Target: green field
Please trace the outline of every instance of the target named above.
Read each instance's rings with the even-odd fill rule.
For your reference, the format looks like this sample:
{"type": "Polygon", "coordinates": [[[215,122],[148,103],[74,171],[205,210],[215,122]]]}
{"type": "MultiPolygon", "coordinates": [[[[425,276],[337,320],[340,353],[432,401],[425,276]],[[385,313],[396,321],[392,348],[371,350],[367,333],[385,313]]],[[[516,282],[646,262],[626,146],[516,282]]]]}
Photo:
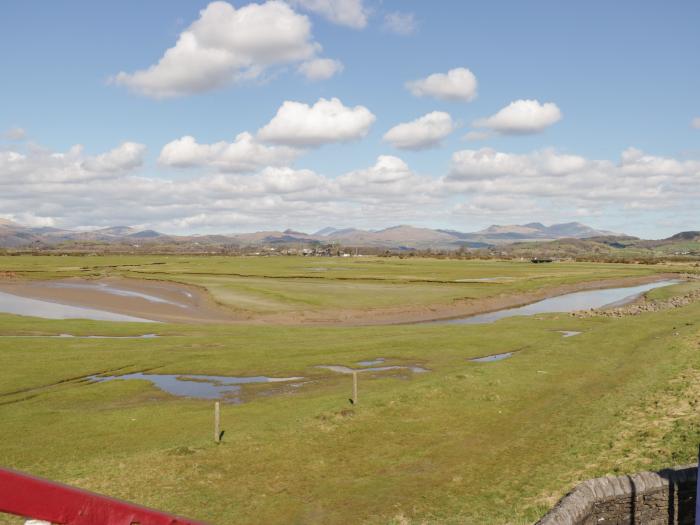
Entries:
{"type": "MultiPolygon", "coordinates": [[[[98,339],[0,338],[0,464],[213,523],[445,524],[531,523],[578,481],[600,475],[659,468],[694,461],[700,439],[700,418],[696,409],[700,390],[700,302],[682,308],[622,318],[575,318],[564,313],[505,319],[490,325],[417,325],[358,327],[301,327],[262,325],[152,325],[75,321],[52,321],[0,314],[0,335],[136,335],[151,331],[162,336],[154,339],[98,339]],[[311,381],[292,393],[256,397],[253,387],[247,403],[222,406],[223,443],[212,442],[212,402],[171,397],[144,381],[84,382],[81,377],[111,370],[182,374],[301,376],[311,381]],[[390,365],[420,365],[431,371],[423,374],[360,374],[360,404],[348,404],[352,380],[314,367],[325,364],[348,365],[379,356],[390,365]],[[511,359],[490,363],[469,363],[468,358],[517,350],[511,359]],[[579,330],[583,334],[565,339],[557,330],[579,330]]],[[[250,311],[308,310],[336,308],[378,308],[415,300],[428,304],[514,293],[582,281],[647,275],[685,267],[569,263],[543,265],[515,262],[414,259],[358,259],[130,257],[1,257],[0,270],[26,278],[119,275],[199,284],[225,305],[250,311]],[[487,277],[509,278],[498,284],[454,282],[487,277]]]]}
{"type": "Polygon", "coordinates": [[[92,278],[112,276],[173,281],[195,285],[206,289],[217,302],[235,311],[259,315],[285,313],[323,313],[331,315],[337,312],[418,305],[450,304],[462,300],[478,299],[529,292],[544,288],[597,280],[647,276],[667,270],[677,271],[677,267],[591,263],[569,263],[533,264],[528,261],[471,261],[415,258],[234,257],[128,256],[80,257],[59,256],[0,257],[0,272],[11,272],[28,279],[62,278],[78,276],[92,278]],[[497,281],[476,281],[496,277],[497,281]]]}

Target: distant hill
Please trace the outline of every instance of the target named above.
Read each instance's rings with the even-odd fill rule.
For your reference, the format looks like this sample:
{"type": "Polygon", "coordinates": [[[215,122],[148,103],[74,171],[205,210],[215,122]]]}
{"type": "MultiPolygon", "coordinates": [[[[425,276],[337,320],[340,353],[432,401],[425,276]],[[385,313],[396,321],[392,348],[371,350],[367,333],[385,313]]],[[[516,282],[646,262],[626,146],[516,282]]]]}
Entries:
{"type": "Polygon", "coordinates": [[[12,221],[5,219],[0,219],[0,246],[7,247],[19,247],[34,244],[32,243],[40,242],[40,236],[32,232],[30,228],[26,228],[12,221]]]}
{"type": "Polygon", "coordinates": [[[47,227],[39,227],[35,228],[23,226],[11,221],[0,219],[0,247],[11,248],[17,248],[31,246],[49,246],[69,242],[115,242],[119,243],[145,239],[154,240],[166,239],[167,237],[160,233],[152,230],[139,230],[131,227],[121,226],[84,231],[76,231],[47,227]]]}
{"type": "Polygon", "coordinates": [[[340,242],[346,245],[360,246],[409,248],[447,246],[452,244],[456,239],[450,235],[436,230],[405,225],[400,225],[376,231],[352,230],[341,230],[337,233],[328,235],[328,239],[340,242]]]}
{"type": "Polygon", "coordinates": [[[421,228],[405,225],[396,226],[376,231],[372,231],[353,229],[324,228],[315,233],[315,237],[348,245],[423,248],[457,248],[461,246],[475,248],[528,240],[551,240],[568,237],[575,238],[583,238],[616,234],[608,231],[595,229],[580,223],[574,222],[547,226],[536,222],[523,225],[493,225],[486,229],[470,233],[453,230],[421,228]]]}
{"type": "Polygon", "coordinates": [[[132,238],[147,239],[152,239],[156,238],[163,237],[163,234],[153,230],[145,230],[141,231],[138,231],[134,233],[129,234],[128,237],[132,238]]]}
{"type": "Polygon", "coordinates": [[[646,240],[635,237],[619,235],[598,236],[580,239],[566,238],[548,241],[531,241],[506,244],[490,248],[500,255],[511,257],[526,257],[575,258],[609,260],[642,260],[679,257],[696,259],[700,257],[700,232],[682,232],[666,239],[656,240],[646,240]]]}
{"type": "Polygon", "coordinates": [[[484,238],[517,240],[526,239],[544,239],[577,238],[577,239],[601,236],[616,235],[620,235],[613,232],[602,230],[597,230],[581,223],[575,222],[556,224],[550,226],[546,226],[538,222],[534,222],[523,225],[494,225],[473,234],[484,238]]]}
{"type": "Polygon", "coordinates": [[[455,230],[422,228],[409,225],[399,225],[377,230],[365,230],[354,228],[327,227],[310,234],[290,229],[282,231],[273,230],[247,233],[196,235],[167,235],[151,229],[140,229],[128,226],[118,226],[82,231],[77,231],[46,227],[26,227],[5,219],[0,219],[0,247],[19,249],[23,248],[80,247],[99,249],[99,244],[149,249],[167,245],[176,250],[207,250],[225,247],[258,247],[293,248],[334,245],[339,247],[399,250],[435,250],[480,249],[505,255],[525,256],[532,253],[555,256],[576,256],[589,253],[603,254],[628,253],[657,253],[671,255],[694,255],[697,250],[700,254],[700,231],[681,232],[666,239],[656,240],[644,240],[603,230],[598,230],[578,222],[555,224],[549,226],[536,222],[519,225],[493,225],[475,232],[463,232],[455,230]]]}
{"type": "Polygon", "coordinates": [[[670,237],[666,240],[673,241],[700,241],[700,231],[687,231],[685,232],[681,232],[670,237]]]}

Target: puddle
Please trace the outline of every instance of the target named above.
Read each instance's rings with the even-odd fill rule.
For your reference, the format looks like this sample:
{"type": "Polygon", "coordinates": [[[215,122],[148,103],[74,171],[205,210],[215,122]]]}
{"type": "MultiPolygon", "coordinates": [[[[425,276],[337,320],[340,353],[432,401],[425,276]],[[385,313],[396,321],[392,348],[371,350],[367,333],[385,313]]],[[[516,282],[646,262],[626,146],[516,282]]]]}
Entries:
{"type": "Polygon", "coordinates": [[[368,367],[380,364],[386,361],[385,360],[384,358],[377,358],[373,360],[360,361],[356,363],[358,365],[364,367],[368,367]]]}
{"type": "MultiPolygon", "coordinates": [[[[152,303],[170,304],[182,308],[187,308],[187,305],[165,299],[160,297],[130,290],[113,287],[105,283],[74,283],[62,282],[60,283],[52,283],[48,284],[49,287],[58,288],[78,289],[102,292],[123,297],[134,297],[144,299],[152,303]]],[[[190,297],[189,291],[184,293],[190,297]]]]}
{"type": "Polygon", "coordinates": [[[514,352],[509,352],[505,353],[497,354],[482,357],[469,359],[470,362],[480,362],[478,363],[487,362],[493,362],[503,360],[511,357],[514,352]]]}
{"type": "Polygon", "coordinates": [[[583,332],[577,331],[556,331],[561,334],[562,334],[564,338],[566,338],[576,336],[581,334],[583,332]]]}
{"type": "Polygon", "coordinates": [[[147,334],[132,336],[106,336],[94,335],[80,336],[69,334],[61,334],[57,335],[0,335],[0,338],[57,338],[88,339],[151,339],[161,337],[156,334],[147,334]]]}
{"type": "Polygon", "coordinates": [[[339,365],[317,365],[316,368],[320,368],[330,370],[334,372],[345,374],[351,374],[355,372],[361,373],[362,372],[380,372],[394,370],[409,370],[415,373],[422,373],[427,372],[430,370],[417,366],[398,366],[400,365],[377,367],[373,367],[357,369],[339,365]]]}
{"type": "Polygon", "coordinates": [[[58,303],[23,297],[0,291],[0,312],[26,316],[54,319],[85,319],[103,321],[138,322],[157,322],[150,320],[96,309],[65,305],[58,303]]]}
{"type": "Polygon", "coordinates": [[[631,302],[647,291],[666,286],[677,284],[680,280],[665,280],[636,286],[576,292],[546,299],[525,306],[501,310],[489,313],[449,320],[431,321],[430,324],[480,324],[491,323],[503,318],[517,316],[528,316],[537,314],[550,313],[570,312],[595,308],[602,308],[618,306],[631,302]]]}
{"type": "Polygon", "coordinates": [[[146,380],[163,391],[179,397],[202,399],[220,399],[232,403],[242,403],[241,393],[242,385],[253,384],[262,384],[285,383],[291,386],[298,386],[290,382],[305,379],[301,377],[278,378],[263,376],[242,377],[226,376],[169,374],[149,374],[141,372],[116,376],[90,376],[89,380],[97,383],[118,380],[146,380]]]}

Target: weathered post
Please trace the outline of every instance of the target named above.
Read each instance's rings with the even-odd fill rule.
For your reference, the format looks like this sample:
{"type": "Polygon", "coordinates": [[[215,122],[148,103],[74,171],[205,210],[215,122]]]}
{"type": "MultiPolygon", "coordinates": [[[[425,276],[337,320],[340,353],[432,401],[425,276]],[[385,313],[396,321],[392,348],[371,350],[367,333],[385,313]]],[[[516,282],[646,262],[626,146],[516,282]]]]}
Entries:
{"type": "Polygon", "coordinates": [[[353,397],[352,397],[354,406],[355,405],[357,405],[358,401],[358,376],[356,371],[353,371],[353,397]]]}
{"type": "Polygon", "coordinates": [[[220,432],[220,402],[216,400],[214,410],[214,441],[219,444],[221,435],[220,432]]]}
{"type": "Polygon", "coordinates": [[[700,525],[700,449],[699,447],[698,461],[699,461],[698,465],[698,469],[697,476],[698,478],[696,482],[696,495],[695,518],[695,524],[700,525]]]}

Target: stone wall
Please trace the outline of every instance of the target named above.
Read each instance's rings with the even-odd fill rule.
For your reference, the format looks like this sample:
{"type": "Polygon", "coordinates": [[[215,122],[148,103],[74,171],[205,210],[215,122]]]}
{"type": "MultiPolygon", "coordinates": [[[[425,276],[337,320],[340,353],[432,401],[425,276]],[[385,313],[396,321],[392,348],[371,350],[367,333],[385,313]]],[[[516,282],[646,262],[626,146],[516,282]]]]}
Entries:
{"type": "Polygon", "coordinates": [[[537,523],[537,525],[643,525],[694,525],[697,476],[697,465],[662,470],[656,473],[645,472],[628,476],[599,478],[586,481],[577,486],[537,523]]]}

